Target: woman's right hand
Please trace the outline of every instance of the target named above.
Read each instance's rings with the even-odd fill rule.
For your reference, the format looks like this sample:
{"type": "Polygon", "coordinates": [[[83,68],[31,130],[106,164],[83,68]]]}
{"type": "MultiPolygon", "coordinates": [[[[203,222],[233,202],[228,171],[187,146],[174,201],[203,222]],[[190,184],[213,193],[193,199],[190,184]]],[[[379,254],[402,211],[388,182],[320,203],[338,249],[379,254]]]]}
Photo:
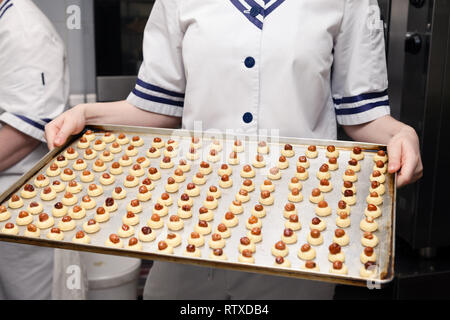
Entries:
{"type": "Polygon", "coordinates": [[[85,113],[85,104],[80,104],[68,110],[53,120],[45,126],[45,136],[47,141],[48,147],[51,150],[56,147],[63,145],[69,137],[71,135],[77,134],[83,130],[86,124],[85,113]]]}

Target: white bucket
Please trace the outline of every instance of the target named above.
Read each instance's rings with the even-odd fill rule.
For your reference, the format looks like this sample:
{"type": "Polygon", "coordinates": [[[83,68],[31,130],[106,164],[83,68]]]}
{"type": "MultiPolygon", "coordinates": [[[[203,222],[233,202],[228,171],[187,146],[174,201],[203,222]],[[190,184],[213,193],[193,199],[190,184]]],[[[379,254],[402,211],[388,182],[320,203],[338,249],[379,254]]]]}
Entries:
{"type": "Polygon", "coordinates": [[[88,253],[82,253],[82,258],[87,270],[88,286],[87,298],[90,300],[135,300],[137,297],[137,288],[140,270],[141,260],[139,259],[114,256],[108,255],[88,253]]]}

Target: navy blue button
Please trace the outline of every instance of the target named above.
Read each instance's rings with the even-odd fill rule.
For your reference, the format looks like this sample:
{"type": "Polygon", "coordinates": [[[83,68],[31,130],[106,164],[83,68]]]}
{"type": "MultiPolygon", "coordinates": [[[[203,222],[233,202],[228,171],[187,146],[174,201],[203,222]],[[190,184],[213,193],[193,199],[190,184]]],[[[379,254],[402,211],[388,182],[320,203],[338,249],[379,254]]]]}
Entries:
{"type": "Polygon", "coordinates": [[[252,57],[247,57],[245,60],[245,66],[248,68],[253,68],[255,64],[255,59],[252,57]]]}
{"type": "Polygon", "coordinates": [[[253,118],[253,115],[249,112],[245,112],[247,113],[244,113],[243,117],[243,121],[246,123],[248,123],[252,122],[253,118]]]}
{"type": "Polygon", "coordinates": [[[252,7],[250,11],[250,15],[253,17],[255,17],[259,15],[260,13],[260,12],[259,8],[255,7],[252,7]]]}

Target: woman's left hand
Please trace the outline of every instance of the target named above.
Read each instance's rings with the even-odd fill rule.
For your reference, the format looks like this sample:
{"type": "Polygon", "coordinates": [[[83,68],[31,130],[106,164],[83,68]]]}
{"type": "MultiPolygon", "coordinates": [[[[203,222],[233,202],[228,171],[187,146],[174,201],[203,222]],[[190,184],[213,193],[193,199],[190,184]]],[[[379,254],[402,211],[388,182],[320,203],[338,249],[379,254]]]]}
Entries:
{"type": "Polygon", "coordinates": [[[397,179],[397,187],[401,187],[408,184],[415,182],[423,176],[423,167],[420,152],[419,139],[414,129],[405,125],[401,130],[390,139],[387,147],[389,156],[388,169],[390,173],[398,172],[397,179]]]}

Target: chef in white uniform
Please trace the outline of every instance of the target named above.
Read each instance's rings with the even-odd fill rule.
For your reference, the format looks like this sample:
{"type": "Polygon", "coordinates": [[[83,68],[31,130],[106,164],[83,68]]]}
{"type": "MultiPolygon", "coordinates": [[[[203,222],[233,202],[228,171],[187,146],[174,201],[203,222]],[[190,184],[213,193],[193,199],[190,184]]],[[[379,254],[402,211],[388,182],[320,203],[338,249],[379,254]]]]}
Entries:
{"type": "MultiPolygon", "coordinates": [[[[68,95],[68,76],[63,43],[51,24],[38,8],[29,0],[0,0],[0,193],[4,191],[48,152],[44,137],[45,125],[64,111],[68,95]]],[[[1,242],[0,247],[0,299],[51,299],[54,249],[1,242]]]]}
{"type": "MultiPolygon", "coordinates": [[[[136,86],[126,101],[101,104],[86,104],[78,106],[47,125],[46,134],[50,148],[62,144],[70,134],[80,132],[86,123],[112,123],[170,127],[176,127],[181,122],[183,128],[192,129],[201,120],[202,130],[217,129],[253,134],[277,132],[281,135],[305,138],[336,139],[338,123],[356,140],[388,144],[390,156],[389,168],[391,172],[399,171],[399,186],[415,181],[423,174],[418,139],[414,129],[390,117],[383,31],[376,0],[164,0],[156,1],[145,30],[143,47],[144,55],[136,86]]],[[[145,298],[208,299],[271,299],[332,298],[334,285],[315,282],[167,263],[155,262],[146,285],[145,298]]]]}

